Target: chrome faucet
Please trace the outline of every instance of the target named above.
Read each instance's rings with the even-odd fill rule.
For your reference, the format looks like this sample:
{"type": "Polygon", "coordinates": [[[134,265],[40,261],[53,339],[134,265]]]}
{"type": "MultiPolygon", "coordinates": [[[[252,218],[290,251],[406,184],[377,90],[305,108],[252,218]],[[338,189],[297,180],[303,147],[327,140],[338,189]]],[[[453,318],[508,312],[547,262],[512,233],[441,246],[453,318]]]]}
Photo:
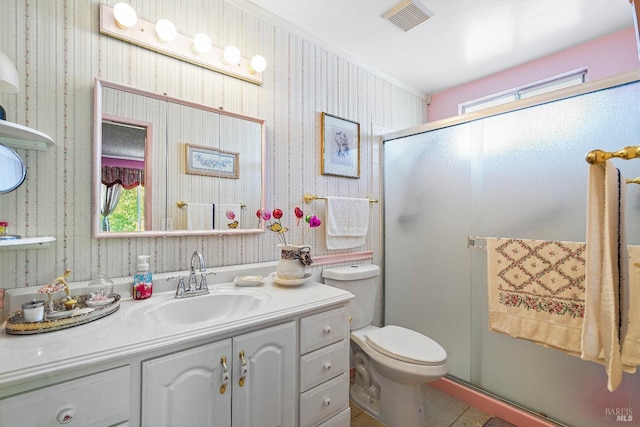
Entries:
{"type": "MultiPolygon", "coordinates": [[[[193,291],[200,290],[202,285],[202,280],[200,285],[197,284],[197,280],[194,265],[194,260],[199,262],[199,269],[201,273],[206,272],[206,267],[203,256],[200,252],[196,250],[192,255],[191,259],[190,272],[188,284],[188,290],[193,291]]],[[[206,286],[206,280],[205,283],[206,286]]]]}
{"type": "MultiPolygon", "coordinates": [[[[209,292],[206,276],[210,274],[215,274],[215,272],[206,272],[206,267],[204,259],[202,255],[199,251],[195,251],[192,255],[191,259],[190,272],[188,282],[186,286],[182,277],[178,277],[178,285],[176,291],[175,298],[183,298],[208,294],[209,292]],[[197,282],[196,267],[199,268],[200,276],[201,276],[200,283],[197,282]]],[[[177,279],[175,277],[171,277],[166,280],[177,279]]]]}

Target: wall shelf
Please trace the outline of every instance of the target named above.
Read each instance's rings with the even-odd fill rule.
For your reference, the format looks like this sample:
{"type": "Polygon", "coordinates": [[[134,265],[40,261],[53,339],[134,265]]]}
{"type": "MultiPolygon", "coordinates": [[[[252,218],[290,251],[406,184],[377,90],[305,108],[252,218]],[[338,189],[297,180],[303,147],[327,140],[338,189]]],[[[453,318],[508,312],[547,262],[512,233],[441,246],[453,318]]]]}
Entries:
{"type": "MultiPolygon", "coordinates": [[[[49,145],[55,145],[54,141],[47,135],[41,132],[31,128],[4,120],[0,120],[0,143],[15,149],[26,149],[42,151],[46,151],[49,145]]],[[[0,250],[40,249],[49,247],[51,242],[57,240],[52,236],[44,236],[40,237],[26,237],[19,239],[0,240],[0,250]]]]}
{"type": "Polygon", "coordinates": [[[50,247],[50,243],[56,241],[55,237],[51,236],[43,236],[41,237],[24,237],[20,239],[16,239],[0,240],[0,250],[10,250],[33,249],[38,249],[50,247]]]}
{"type": "Polygon", "coordinates": [[[16,149],[29,149],[42,151],[46,151],[49,145],[55,144],[52,138],[41,132],[31,128],[4,120],[0,120],[0,143],[16,149]]]}

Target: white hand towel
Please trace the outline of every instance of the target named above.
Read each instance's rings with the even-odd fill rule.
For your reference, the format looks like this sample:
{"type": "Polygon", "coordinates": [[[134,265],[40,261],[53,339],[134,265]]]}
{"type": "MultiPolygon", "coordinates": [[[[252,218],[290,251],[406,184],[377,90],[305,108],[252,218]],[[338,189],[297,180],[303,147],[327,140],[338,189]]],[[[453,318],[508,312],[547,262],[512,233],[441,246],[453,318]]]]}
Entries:
{"type": "Polygon", "coordinates": [[[217,225],[219,229],[232,229],[239,228],[240,224],[241,214],[241,204],[219,204],[219,211],[217,214],[217,218],[219,222],[217,225]]]}
{"type": "Polygon", "coordinates": [[[214,215],[215,205],[210,203],[206,204],[198,203],[187,203],[187,230],[209,230],[214,228],[214,215]]]}
{"type": "Polygon", "coordinates": [[[627,325],[623,318],[624,298],[624,290],[628,277],[628,259],[625,236],[624,217],[626,182],[617,169],[608,161],[603,165],[591,165],[589,173],[589,186],[587,204],[587,231],[585,265],[585,313],[583,323],[581,350],[581,359],[604,363],[608,378],[607,388],[611,391],[615,390],[622,380],[623,367],[621,362],[620,337],[623,336],[622,325],[627,325]]]}
{"type": "Polygon", "coordinates": [[[636,366],[640,365],[640,246],[628,246],[629,258],[629,291],[628,306],[629,310],[628,317],[628,327],[624,338],[622,352],[622,364],[636,366]]]}
{"type": "Polygon", "coordinates": [[[360,198],[332,197],[326,197],[326,240],[328,249],[346,249],[364,245],[369,226],[369,200],[360,198]]]}

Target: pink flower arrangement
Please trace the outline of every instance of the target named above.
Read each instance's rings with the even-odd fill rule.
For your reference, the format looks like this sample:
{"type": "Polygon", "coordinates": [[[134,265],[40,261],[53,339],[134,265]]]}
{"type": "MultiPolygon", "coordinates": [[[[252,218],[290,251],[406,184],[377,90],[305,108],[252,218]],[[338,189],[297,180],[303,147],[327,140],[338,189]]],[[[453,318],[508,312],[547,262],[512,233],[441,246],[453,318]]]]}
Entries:
{"type": "MultiPolygon", "coordinates": [[[[289,231],[289,229],[283,226],[280,221],[284,214],[283,210],[277,208],[272,211],[265,209],[260,209],[255,213],[259,221],[264,221],[268,229],[276,234],[279,240],[284,245],[288,245],[285,233],[289,231]]],[[[296,226],[299,227],[303,220],[310,226],[304,229],[301,234],[298,245],[302,245],[305,237],[309,229],[318,227],[322,224],[320,220],[317,216],[310,214],[305,215],[302,209],[297,206],[294,210],[294,214],[296,218],[296,226]]]]}

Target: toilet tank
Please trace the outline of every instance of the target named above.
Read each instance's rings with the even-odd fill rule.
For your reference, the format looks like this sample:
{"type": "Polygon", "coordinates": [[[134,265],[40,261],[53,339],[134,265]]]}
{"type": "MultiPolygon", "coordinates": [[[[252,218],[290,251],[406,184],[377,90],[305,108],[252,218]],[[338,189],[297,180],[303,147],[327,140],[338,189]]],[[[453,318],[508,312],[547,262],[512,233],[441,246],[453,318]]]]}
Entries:
{"type": "Polygon", "coordinates": [[[377,293],[377,281],[380,273],[380,269],[377,265],[369,264],[345,266],[331,268],[325,268],[322,274],[325,284],[351,292],[356,297],[350,302],[352,319],[351,322],[351,329],[359,329],[371,325],[374,315],[374,311],[377,293]]]}

